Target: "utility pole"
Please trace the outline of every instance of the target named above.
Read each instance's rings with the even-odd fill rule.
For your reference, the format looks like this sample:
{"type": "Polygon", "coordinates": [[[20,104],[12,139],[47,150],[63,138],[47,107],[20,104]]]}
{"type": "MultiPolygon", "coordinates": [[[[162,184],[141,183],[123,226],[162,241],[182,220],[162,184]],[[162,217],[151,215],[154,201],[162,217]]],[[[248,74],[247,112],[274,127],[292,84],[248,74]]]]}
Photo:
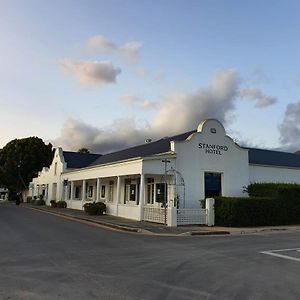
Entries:
{"type": "Polygon", "coordinates": [[[171,162],[170,160],[164,159],[162,161],[164,164],[164,188],[165,186],[164,191],[165,189],[164,194],[164,224],[167,225],[167,164],[171,162]]]}

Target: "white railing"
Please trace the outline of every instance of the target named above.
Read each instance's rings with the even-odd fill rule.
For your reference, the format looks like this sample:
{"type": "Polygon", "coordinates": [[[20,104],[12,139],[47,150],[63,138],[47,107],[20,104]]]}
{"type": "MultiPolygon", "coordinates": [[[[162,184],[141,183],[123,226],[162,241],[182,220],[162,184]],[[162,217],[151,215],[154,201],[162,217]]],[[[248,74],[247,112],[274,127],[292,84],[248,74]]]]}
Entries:
{"type": "Polygon", "coordinates": [[[144,207],[143,210],[143,220],[153,222],[165,224],[165,209],[163,208],[148,207],[144,207]]]}
{"type": "Polygon", "coordinates": [[[205,209],[188,209],[184,208],[182,209],[177,209],[177,225],[200,224],[207,224],[207,210],[205,209]]]}

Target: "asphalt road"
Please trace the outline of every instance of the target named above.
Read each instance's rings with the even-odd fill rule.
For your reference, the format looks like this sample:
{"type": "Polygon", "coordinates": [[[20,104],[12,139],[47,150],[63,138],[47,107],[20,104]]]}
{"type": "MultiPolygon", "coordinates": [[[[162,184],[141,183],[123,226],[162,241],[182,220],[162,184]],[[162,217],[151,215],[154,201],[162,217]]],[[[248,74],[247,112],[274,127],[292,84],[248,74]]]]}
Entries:
{"type": "Polygon", "coordinates": [[[78,299],[82,300],[97,299],[160,299],[182,300],[190,299],[300,299],[300,252],[296,250],[288,250],[263,254],[262,251],[285,249],[292,249],[300,247],[300,233],[285,233],[236,236],[218,236],[168,237],[146,236],[112,231],[84,224],[20,207],[0,205],[0,299],[39,299],[78,299]]]}

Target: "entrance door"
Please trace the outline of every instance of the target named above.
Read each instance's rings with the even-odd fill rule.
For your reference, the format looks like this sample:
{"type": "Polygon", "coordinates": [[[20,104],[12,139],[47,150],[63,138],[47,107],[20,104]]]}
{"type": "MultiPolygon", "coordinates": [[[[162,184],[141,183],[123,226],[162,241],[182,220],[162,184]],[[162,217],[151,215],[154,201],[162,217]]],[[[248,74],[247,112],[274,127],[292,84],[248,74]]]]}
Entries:
{"type": "Polygon", "coordinates": [[[221,173],[219,173],[205,172],[205,198],[208,198],[217,196],[221,196],[222,192],[221,181],[221,173]]]}

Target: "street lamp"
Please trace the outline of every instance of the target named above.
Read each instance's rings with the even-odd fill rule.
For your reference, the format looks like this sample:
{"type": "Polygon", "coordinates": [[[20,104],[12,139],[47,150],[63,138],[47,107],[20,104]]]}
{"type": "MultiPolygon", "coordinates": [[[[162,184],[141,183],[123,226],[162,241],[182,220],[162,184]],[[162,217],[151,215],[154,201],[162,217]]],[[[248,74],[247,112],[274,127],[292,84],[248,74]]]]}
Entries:
{"type": "Polygon", "coordinates": [[[164,159],[162,161],[164,164],[164,187],[165,185],[164,191],[165,189],[164,194],[164,224],[167,225],[167,178],[166,180],[167,172],[167,164],[171,162],[170,160],[164,159]]]}

